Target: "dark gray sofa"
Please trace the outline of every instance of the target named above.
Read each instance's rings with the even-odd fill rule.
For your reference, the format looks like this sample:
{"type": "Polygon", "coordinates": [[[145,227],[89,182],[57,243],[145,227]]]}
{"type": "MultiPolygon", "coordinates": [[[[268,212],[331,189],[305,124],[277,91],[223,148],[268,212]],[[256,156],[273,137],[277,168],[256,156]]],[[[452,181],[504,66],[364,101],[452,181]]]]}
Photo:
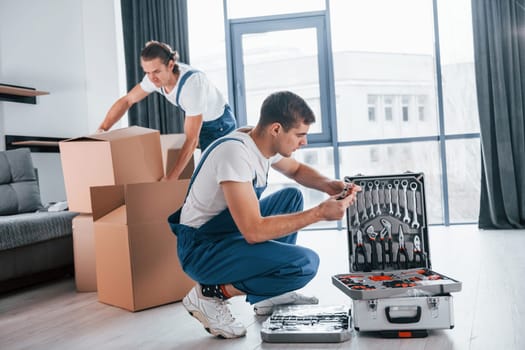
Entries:
{"type": "Polygon", "coordinates": [[[57,212],[45,212],[40,199],[39,188],[29,149],[21,149],[0,152],[0,292],[4,292],[53,278],[73,273],[72,220],[77,213],[67,211],[57,212]]]}

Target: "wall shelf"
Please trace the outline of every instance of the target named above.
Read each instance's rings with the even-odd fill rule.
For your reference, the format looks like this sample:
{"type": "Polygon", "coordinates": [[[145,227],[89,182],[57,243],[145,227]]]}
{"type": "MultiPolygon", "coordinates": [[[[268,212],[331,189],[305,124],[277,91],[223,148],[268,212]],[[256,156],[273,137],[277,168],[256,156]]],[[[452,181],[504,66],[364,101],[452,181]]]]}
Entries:
{"type": "Polygon", "coordinates": [[[6,150],[21,148],[29,148],[31,152],[58,153],[59,153],[59,142],[64,140],[68,138],[47,137],[35,136],[5,135],[6,150]]]}
{"type": "Polygon", "coordinates": [[[47,95],[49,94],[49,92],[36,90],[37,89],[20,86],[5,84],[0,84],[0,101],[6,101],[23,103],[36,104],[36,96],[47,95]]]}

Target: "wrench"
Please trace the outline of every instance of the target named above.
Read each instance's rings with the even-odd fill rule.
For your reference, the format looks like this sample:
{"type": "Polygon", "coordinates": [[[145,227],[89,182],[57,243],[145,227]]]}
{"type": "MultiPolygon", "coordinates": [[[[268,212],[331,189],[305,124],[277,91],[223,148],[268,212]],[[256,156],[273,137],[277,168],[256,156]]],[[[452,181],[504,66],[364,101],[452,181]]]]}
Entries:
{"type": "Polygon", "coordinates": [[[362,220],[365,221],[369,220],[368,219],[367,209],[366,192],[366,184],[364,181],[360,181],[360,186],[363,190],[363,204],[364,202],[363,211],[362,220]]]}
{"type": "Polygon", "coordinates": [[[404,213],[403,222],[408,223],[410,223],[411,220],[410,219],[408,209],[408,201],[407,194],[408,182],[406,179],[401,181],[401,185],[403,189],[404,203],[404,213]]]}
{"type": "Polygon", "coordinates": [[[352,224],[352,225],[357,227],[360,226],[359,214],[358,209],[358,195],[356,195],[354,205],[355,207],[354,220],[352,224]]]}
{"type": "Polygon", "coordinates": [[[370,211],[369,216],[370,218],[374,218],[375,216],[374,210],[373,191],[373,183],[369,181],[367,185],[369,190],[370,196],[370,211]]]}
{"type": "Polygon", "coordinates": [[[376,211],[376,215],[379,216],[381,215],[380,203],[379,192],[379,188],[380,184],[378,180],[376,180],[374,181],[376,196],[376,206],[377,204],[376,211]]]}
{"type": "Polygon", "coordinates": [[[386,210],[386,188],[385,190],[386,186],[386,183],[384,182],[382,182],[381,185],[383,196],[383,200],[381,204],[382,204],[382,208],[386,210]]]}
{"type": "Polygon", "coordinates": [[[388,183],[387,188],[388,188],[389,196],[389,214],[392,215],[394,214],[393,210],[392,201],[392,184],[388,183]]]}
{"type": "Polygon", "coordinates": [[[413,206],[413,214],[411,226],[412,228],[417,229],[420,227],[420,222],[419,224],[417,214],[416,195],[417,183],[415,182],[411,182],[410,184],[410,188],[412,192],[413,206]]]}
{"type": "Polygon", "coordinates": [[[399,198],[399,187],[400,181],[396,179],[396,180],[393,181],[395,187],[396,199],[396,209],[395,216],[397,217],[401,217],[399,198]]]}

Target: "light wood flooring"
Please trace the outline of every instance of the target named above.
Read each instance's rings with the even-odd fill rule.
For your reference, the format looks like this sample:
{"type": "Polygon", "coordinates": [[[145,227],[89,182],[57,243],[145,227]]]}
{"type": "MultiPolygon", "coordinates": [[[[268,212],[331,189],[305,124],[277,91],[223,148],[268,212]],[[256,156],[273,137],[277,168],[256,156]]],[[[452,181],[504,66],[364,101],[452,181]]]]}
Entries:
{"type": "MultiPolygon", "coordinates": [[[[511,350],[525,349],[525,230],[497,231],[483,231],[474,226],[431,226],[429,230],[433,270],[463,282],[462,292],[454,293],[455,328],[451,330],[431,331],[428,337],[419,339],[383,339],[373,335],[355,332],[348,342],[333,344],[275,344],[262,342],[259,333],[263,318],[254,316],[252,309],[240,296],[232,300],[232,312],[248,329],[247,336],[239,339],[227,340],[215,338],[205,332],[200,323],[188,315],[180,302],[135,313],[99,303],[95,293],[76,293],[73,279],[67,279],[0,296],[0,349],[234,349],[426,349],[478,349],[511,350]]],[[[321,255],[321,265],[317,277],[301,291],[319,296],[321,305],[351,305],[349,298],[331,284],[331,275],[348,272],[345,231],[301,231],[299,243],[313,248],[321,255]]]]}

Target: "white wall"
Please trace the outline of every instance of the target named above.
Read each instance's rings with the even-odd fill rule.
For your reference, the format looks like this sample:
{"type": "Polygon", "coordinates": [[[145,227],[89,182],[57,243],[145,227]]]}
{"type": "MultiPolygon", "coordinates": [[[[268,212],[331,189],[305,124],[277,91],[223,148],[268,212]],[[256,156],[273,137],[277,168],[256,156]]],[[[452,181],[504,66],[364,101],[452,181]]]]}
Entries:
{"type": "MultiPolygon", "coordinates": [[[[47,0],[43,1],[25,0],[1,0],[0,5],[0,83],[28,86],[51,93],[38,97],[36,105],[0,101],[0,150],[5,149],[4,138],[6,134],[16,135],[62,137],[67,138],[93,133],[114,101],[125,92],[121,24],[118,0],[47,0]]],[[[33,160],[39,169],[42,198],[44,202],[64,200],[65,196],[59,153],[33,153],[33,160]]]]}

